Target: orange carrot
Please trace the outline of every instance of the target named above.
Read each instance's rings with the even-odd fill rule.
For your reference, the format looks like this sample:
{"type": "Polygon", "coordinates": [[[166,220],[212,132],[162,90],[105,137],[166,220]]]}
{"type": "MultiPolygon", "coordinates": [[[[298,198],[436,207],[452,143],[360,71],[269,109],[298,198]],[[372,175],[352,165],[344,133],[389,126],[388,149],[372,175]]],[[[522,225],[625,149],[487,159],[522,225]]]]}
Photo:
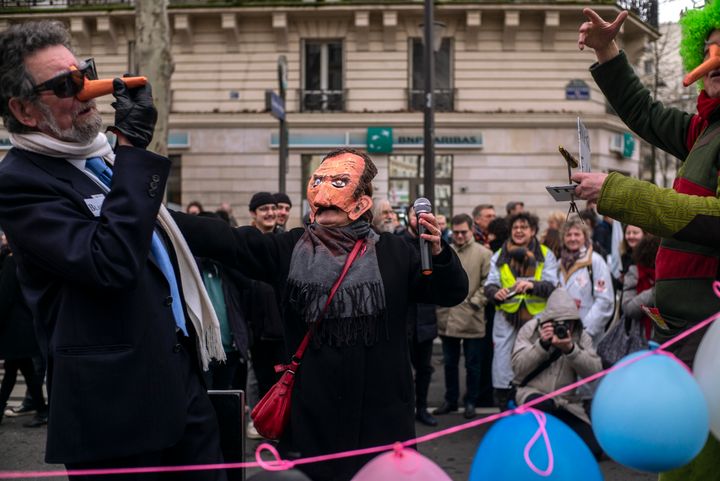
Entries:
{"type": "MultiPolygon", "coordinates": [[[[86,101],[101,96],[107,95],[113,93],[113,79],[108,79],[90,80],[86,78],[84,81],[83,89],[77,94],[76,98],[81,101],[86,101]]],[[[142,86],[147,83],[147,77],[126,77],[121,78],[128,88],[133,88],[142,86]]]]}
{"type": "Polygon", "coordinates": [[[685,76],[683,80],[683,85],[686,87],[697,81],[705,75],[713,70],[720,68],[720,46],[716,44],[711,44],[709,47],[709,58],[702,63],[685,76]]]}

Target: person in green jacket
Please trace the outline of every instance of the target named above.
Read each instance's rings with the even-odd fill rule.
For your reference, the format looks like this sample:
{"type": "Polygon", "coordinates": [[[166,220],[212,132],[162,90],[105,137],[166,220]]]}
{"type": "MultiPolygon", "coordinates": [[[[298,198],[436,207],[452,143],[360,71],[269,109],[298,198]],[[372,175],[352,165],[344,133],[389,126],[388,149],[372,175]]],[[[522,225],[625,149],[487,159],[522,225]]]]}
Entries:
{"type": "MultiPolygon", "coordinates": [[[[580,50],[587,46],[593,48],[598,61],[590,69],[596,82],[621,119],[641,138],[684,161],[672,189],[663,189],[653,184],[614,173],[579,173],[572,176],[579,183],[575,193],[582,199],[598,201],[597,211],[625,223],[636,225],[663,238],[656,260],[656,304],[667,326],[655,330],[655,339],[662,342],[668,340],[720,310],[720,302],[711,287],[720,272],[720,203],[718,199],[718,174],[720,147],[720,10],[720,2],[711,2],[702,10],[690,11],[681,21],[683,32],[682,53],[685,69],[694,71],[686,79],[686,85],[701,78],[704,87],[699,96],[697,114],[666,107],[654,100],[635,74],[624,53],[619,50],[614,40],[628,13],[620,12],[612,22],[607,22],[589,8],[582,10],[588,20],[580,26],[578,43],[580,50]]],[[[720,480],[720,443],[711,435],[705,448],[695,460],[683,468],[661,475],[660,480],[720,480]]],[[[704,329],[670,348],[679,358],[691,366],[704,329]]]]}

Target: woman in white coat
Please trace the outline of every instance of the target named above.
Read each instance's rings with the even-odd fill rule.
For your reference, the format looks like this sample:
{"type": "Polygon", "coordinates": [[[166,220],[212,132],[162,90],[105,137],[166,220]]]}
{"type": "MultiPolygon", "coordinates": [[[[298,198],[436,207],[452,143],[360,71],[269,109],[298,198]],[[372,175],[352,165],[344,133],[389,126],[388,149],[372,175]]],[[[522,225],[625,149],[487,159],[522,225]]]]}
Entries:
{"type": "Polygon", "coordinates": [[[561,230],[562,246],[558,260],[559,268],[558,277],[559,283],[576,302],[585,331],[592,337],[594,347],[598,343],[614,313],[614,294],[611,276],[608,266],[602,256],[593,252],[590,228],[579,217],[573,216],[563,226],[561,230]]]}

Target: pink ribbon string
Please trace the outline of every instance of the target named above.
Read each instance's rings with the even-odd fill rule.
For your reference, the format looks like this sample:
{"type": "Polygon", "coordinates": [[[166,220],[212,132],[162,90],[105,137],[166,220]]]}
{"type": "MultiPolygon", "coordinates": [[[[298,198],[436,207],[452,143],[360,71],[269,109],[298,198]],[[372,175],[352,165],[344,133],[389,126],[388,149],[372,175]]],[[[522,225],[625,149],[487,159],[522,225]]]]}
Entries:
{"type": "MultiPolygon", "coordinates": [[[[291,460],[283,460],[274,446],[264,442],[258,446],[255,454],[256,462],[130,468],[79,470],[29,471],[0,471],[0,479],[21,479],[83,475],[107,475],[141,473],[194,471],[261,467],[273,471],[286,470],[298,465],[327,461],[362,455],[374,454],[398,448],[398,444],[404,447],[409,447],[469,429],[513,415],[528,412],[540,412],[530,408],[536,405],[599,379],[612,372],[623,368],[652,355],[665,355],[674,359],[689,372],[689,368],[666,349],[709,325],[720,317],[718,312],[662,344],[658,348],[645,352],[630,359],[626,359],[609,368],[545,395],[534,399],[512,410],[502,412],[463,424],[397,443],[330,454],[291,460]],[[261,454],[267,450],[275,459],[269,462],[262,459],[261,454]]],[[[540,475],[547,476],[544,472],[552,472],[554,461],[550,442],[545,427],[546,421],[543,414],[542,420],[535,414],[538,419],[539,428],[525,449],[525,458],[531,468],[540,475]],[[530,446],[543,436],[548,452],[548,468],[544,471],[537,470],[529,457],[530,446]]],[[[712,290],[720,298],[720,282],[714,281],[712,290]]]]}
{"type": "Polygon", "coordinates": [[[255,458],[259,466],[268,471],[280,471],[290,469],[296,464],[291,461],[282,459],[279,453],[274,445],[267,443],[261,443],[257,448],[255,454],[255,458]],[[275,460],[269,463],[262,458],[262,453],[263,449],[269,451],[275,460]]]}
{"type": "Polygon", "coordinates": [[[545,477],[549,476],[553,472],[554,466],[554,457],[552,448],[546,428],[546,423],[547,419],[544,413],[535,409],[530,408],[528,410],[536,419],[538,423],[538,429],[531,439],[529,440],[524,449],[524,459],[529,468],[539,475],[545,477]],[[546,469],[542,470],[538,468],[532,460],[530,453],[532,448],[542,435],[544,441],[548,460],[548,465],[546,469]]]}

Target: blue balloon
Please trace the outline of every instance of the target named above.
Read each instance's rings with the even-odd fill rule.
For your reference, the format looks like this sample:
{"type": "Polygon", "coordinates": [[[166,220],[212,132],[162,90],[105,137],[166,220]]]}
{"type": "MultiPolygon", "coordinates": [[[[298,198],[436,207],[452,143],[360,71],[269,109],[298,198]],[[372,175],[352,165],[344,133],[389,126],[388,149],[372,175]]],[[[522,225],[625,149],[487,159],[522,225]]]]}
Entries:
{"type": "MultiPolygon", "coordinates": [[[[556,481],[602,481],[603,477],[597,462],[589,449],[577,434],[561,421],[545,412],[546,428],[553,456],[553,470],[549,475],[543,476],[532,470],[525,461],[524,450],[538,430],[538,421],[532,413],[525,413],[510,416],[495,423],[483,438],[475,456],[471,469],[469,481],[537,481],[541,480],[556,481]]],[[[533,464],[540,470],[548,469],[548,452],[543,438],[539,437],[535,442],[529,452],[529,456],[533,464]]]]}
{"type": "MultiPolygon", "coordinates": [[[[598,442],[608,455],[619,463],[638,470],[658,473],[680,467],[691,461],[700,451],[706,442],[709,430],[709,418],[707,405],[699,386],[687,368],[666,355],[654,354],[610,373],[601,382],[595,394],[592,406],[592,426],[598,442]]],[[[621,359],[619,363],[648,352],[640,351],[621,359]]]]}

